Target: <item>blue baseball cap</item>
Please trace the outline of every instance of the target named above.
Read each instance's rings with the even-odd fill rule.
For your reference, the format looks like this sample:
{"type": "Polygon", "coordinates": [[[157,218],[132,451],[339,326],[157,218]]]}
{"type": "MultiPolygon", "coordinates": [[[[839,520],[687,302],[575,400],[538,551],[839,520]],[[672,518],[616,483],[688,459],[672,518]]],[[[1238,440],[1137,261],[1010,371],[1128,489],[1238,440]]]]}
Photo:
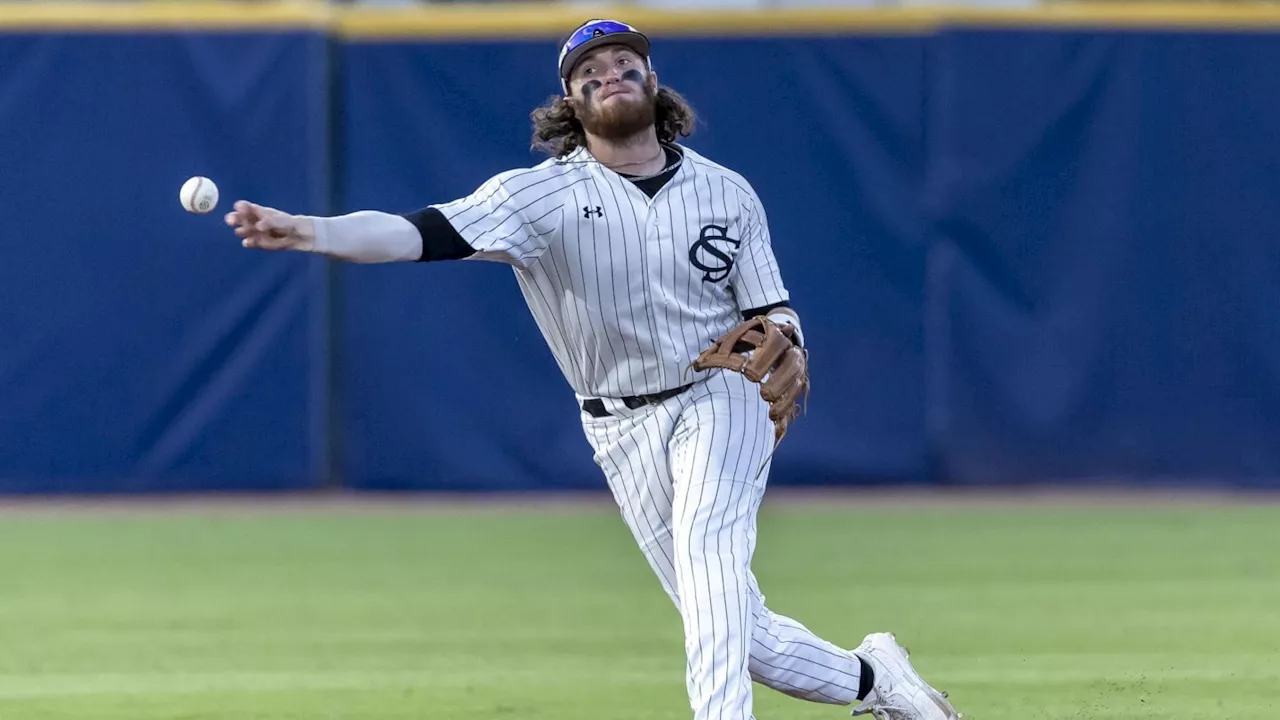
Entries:
{"type": "Polygon", "coordinates": [[[630,25],[615,20],[603,19],[590,19],[577,28],[562,42],[559,58],[559,71],[563,88],[567,92],[569,75],[580,58],[591,49],[605,44],[621,44],[630,48],[648,62],[650,49],[650,39],[630,25]]]}

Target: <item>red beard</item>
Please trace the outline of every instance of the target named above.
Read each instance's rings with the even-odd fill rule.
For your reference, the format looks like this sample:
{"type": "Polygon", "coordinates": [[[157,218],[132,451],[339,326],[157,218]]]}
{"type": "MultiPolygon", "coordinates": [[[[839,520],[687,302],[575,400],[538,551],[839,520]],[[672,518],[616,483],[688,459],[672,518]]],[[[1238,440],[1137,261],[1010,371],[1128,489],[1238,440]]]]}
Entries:
{"type": "Polygon", "coordinates": [[[654,125],[656,118],[656,92],[646,84],[644,88],[644,98],[640,99],[618,97],[605,106],[589,99],[577,107],[576,113],[585,130],[591,134],[609,140],[620,140],[632,137],[654,125]]]}

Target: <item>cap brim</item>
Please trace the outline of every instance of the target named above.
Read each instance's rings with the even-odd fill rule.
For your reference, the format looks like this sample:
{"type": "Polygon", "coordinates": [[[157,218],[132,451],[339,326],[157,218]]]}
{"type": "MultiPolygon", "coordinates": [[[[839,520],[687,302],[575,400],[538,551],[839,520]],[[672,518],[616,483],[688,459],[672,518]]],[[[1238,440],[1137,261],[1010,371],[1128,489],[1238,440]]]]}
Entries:
{"type": "Polygon", "coordinates": [[[605,45],[619,44],[630,48],[642,57],[647,58],[650,51],[650,43],[644,35],[636,32],[616,32],[589,39],[564,56],[561,62],[560,72],[562,80],[566,80],[572,69],[583,55],[595,48],[605,45]]]}

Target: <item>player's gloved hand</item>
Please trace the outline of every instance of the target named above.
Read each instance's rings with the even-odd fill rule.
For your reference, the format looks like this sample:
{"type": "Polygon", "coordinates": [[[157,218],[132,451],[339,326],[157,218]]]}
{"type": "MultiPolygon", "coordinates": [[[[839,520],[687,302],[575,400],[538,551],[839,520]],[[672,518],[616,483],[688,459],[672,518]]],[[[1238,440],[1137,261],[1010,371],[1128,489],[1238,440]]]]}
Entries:
{"type": "Polygon", "coordinates": [[[309,251],[314,249],[315,238],[313,221],[308,217],[288,214],[279,210],[241,200],[235,203],[233,211],[225,216],[226,224],[234,228],[235,235],[241,238],[243,247],[267,250],[286,250],[309,251]]]}
{"type": "Polygon", "coordinates": [[[775,441],[781,441],[791,422],[797,418],[801,410],[800,399],[802,395],[807,396],[810,383],[807,351],[798,345],[797,329],[789,324],[775,322],[765,317],[758,316],[743,322],[717,339],[694,360],[693,367],[698,370],[723,369],[743,374],[748,380],[759,385],[761,397],[770,407],[769,416],[775,425],[775,441]]]}

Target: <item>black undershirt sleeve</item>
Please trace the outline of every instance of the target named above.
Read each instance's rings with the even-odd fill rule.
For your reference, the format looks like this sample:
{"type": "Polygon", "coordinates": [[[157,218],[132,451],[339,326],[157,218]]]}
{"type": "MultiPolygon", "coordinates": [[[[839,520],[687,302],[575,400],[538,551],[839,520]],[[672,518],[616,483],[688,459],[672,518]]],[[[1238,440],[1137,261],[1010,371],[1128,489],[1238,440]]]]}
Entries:
{"type": "Polygon", "coordinates": [[[767,314],[778,308],[785,307],[790,308],[791,304],[787,300],[757,308],[749,309],[743,312],[744,319],[748,319],[767,314]]]}
{"type": "Polygon", "coordinates": [[[431,206],[402,215],[417,228],[421,236],[423,249],[419,262],[463,259],[475,253],[474,249],[463,239],[439,210],[431,206]]]}

